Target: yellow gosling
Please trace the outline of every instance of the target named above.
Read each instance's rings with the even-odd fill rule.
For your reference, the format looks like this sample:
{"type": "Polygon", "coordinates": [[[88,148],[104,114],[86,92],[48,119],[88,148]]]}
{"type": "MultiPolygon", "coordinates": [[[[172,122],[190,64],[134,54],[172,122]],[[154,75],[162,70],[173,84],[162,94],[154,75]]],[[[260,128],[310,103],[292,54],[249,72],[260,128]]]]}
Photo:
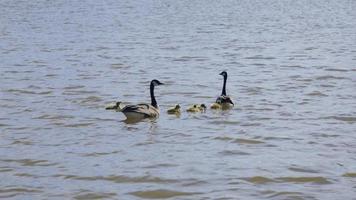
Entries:
{"type": "Polygon", "coordinates": [[[218,109],[222,109],[222,108],[221,104],[216,103],[212,103],[214,104],[211,104],[210,108],[213,109],[217,110],[218,109]]]}
{"type": "Polygon", "coordinates": [[[176,105],[176,106],[167,110],[167,113],[170,114],[177,114],[175,115],[180,114],[180,108],[181,108],[179,104],[176,105]]]}
{"type": "Polygon", "coordinates": [[[120,102],[111,103],[109,104],[104,108],[107,110],[112,110],[121,111],[121,110],[124,106],[123,107],[122,102],[118,101],[120,102]]]}
{"type": "Polygon", "coordinates": [[[185,111],[195,113],[196,112],[200,112],[199,106],[196,104],[194,104],[194,105],[190,107],[185,111]]]}

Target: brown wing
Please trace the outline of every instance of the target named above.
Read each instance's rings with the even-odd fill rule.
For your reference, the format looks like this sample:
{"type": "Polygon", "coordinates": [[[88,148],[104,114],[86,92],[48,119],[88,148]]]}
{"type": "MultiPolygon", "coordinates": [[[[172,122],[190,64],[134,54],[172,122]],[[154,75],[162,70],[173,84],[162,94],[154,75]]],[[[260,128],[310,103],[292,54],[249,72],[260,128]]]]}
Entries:
{"type": "Polygon", "coordinates": [[[138,104],[136,105],[128,105],[124,107],[121,111],[124,113],[132,112],[139,113],[145,115],[145,117],[154,117],[158,116],[158,112],[157,109],[152,106],[148,104],[138,104]]]}

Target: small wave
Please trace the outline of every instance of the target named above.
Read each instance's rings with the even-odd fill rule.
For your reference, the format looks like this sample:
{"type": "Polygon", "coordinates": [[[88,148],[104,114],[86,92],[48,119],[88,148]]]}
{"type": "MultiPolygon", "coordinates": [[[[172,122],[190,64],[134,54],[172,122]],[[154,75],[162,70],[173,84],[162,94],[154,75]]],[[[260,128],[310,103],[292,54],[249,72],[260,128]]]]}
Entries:
{"type": "Polygon", "coordinates": [[[15,170],[10,168],[4,167],[0,167],[0,173],[3,172],[9,172],[15,170]]]}
{"type": "Polygon", "coordinates": [[[53,91],[48,91],[38,92],[29,90],[17,89],[10,89],[5,91],[7,92],[19,94],[26,94],[41,95],[45,95],[53,93],[51,92],[53,91]]]}
{"type": "Polygon", "coordinates": [[[85,191],[87,192],[82,192],[78,194],[79,195],[74,196],[74,199],[81,200],[100,199],[106,199],[111,198],[117,195],[116,193],[112,193],[96,192],[91,192],[85,191]],[[85,194],[80,194],[83,193],[85,194]]]}
{"type": "Polygon", "coordinates": [[[20,140],[22,141],[18,140],[16,140],[10,144],[15,145],[19,145],[17,144],[24,145],[31,145],[34,143],[30,141],[26,141],[20,140]]]}
{"type": "Polygon", "coordinates": [[[27,173],[18,173],[14,174],[14,176],[23,177],[24,177],[39,178],[40,176],[35,175],[27,173]]]}
{"type": "Polygon", "coordinates": [[[170,179],[165,179],[158,177],[149,176],[131,177],[118,175],[100,176],[87,176],[67,175],[55,175],[55,177],[62,177],[65,179],[77,180],[90,181],[108,181],[116,183],[174,183],[178,182],[178,180],[170,179]]]}
{"type": "Polygon", "coordinates": [[[11,126],[8,124],[4,124],[0,123],[0,127],[11,126]]]}
{"type": "Polygon", "coordinates": [[[298,192],[292,192],[284,191],[282,192],[276,192],[273,194],[269,196],[269,198],[281,196],[286,197],[294,197],[292,198],[290,199],[304,199],[302,198],[296,198],[296,196],[304,195],[302,193],[298,192]]]}
{"type": "Polygon", "coordinates": [[[283,65],[280,67],[287,68],[296,68],[303,69],[306,68],[300,65],[283,65]]]}
{"type": "Polygon", "coordinates": [[[349,177],[356,178],[356,173],[352,172],[348,172],[350,173],[345,173],[341,176],[345,177],[349,177]]]}
{"type": "Polygon", "coordinates": [[[179,196],[183,196],[199,194],[199,193],[188,192],[184,192],[172,190],[157,189],[159,190],[154,190],[138,191],[130,193],[128,194],[142,198],[149,199],[161,199],[175,197],[179,196]]]}
{"type": "Polygon", "coordinates": [[[265,137],[262,139],[267,140],[277,140],[281,141],[286,140],[292,140],[292,138],[283,137],[279,137],[269,136],[270,137],[265,137]]]}
{"type": "Polygon", "coordinates": [[[98,102],[102,101],[102,98],[101,98],[97,96],[88,96],[88,97],[81,99],[80,103],[85,104],[85,103],[98,102]]]}
{"type": "Polygon", "coordinates": [[[225,150],[221,152],[218,153],[225,156],[238,155],[250,155],[250,153],[245,152],[237,150],[225,150]]]}
{"type": "Polygon", "coordinates": [[[233,140],[233,138],[226,136],[220,136],[213,138],[217,140],[228,141],[233,140]]]}
{"type": "Polygon", "coordinates": [[[255,176],[253,177],[249,177],[241,178],[241,179],[249,182],[255,184],[264,184],[273,182],[277,182],[275,180],[261,176],[255,176]]]}
{"type": "Polygon", "coordinates": [[[177,164],[165,163],[161,163],[159,164],[151,165],[143,167],[144,168],[149,168],[147,169],[156,168],[161,168],[176,167],[180,165],[177,164]]]}
{"type": "Polygon", "coordinates": [[[71,119],[75,117],[68,115],[53,115],[46,114],[36,117],[32,118],[34,119],[71,119]]]}
{"type": "Polygon", "coordinates": [[[5,159],[0,161],[9,162],[13,162],[21,164],[23,166],[53,166],[58,164],[56,163],[48,163],[50,162],[46,160],[42,160],[26,159],[17,159],[19,160],[11,159],[5,159]]]}
{"type": "Polygon", "coordinates": [[[345,122],[354,123],[356,122],[356,117],[350,116],[328,116],[330,117],[325,117],[322,119],[333,119],[345,122]]]}
{"type": "Polygon", "coordinates": [[[259,140],[247,139],[238,138],[236,139],[231,137],[225,136],[219,136],[214,138],[216,140],[228,141],[232,141],[233,143],[246,144],[261,144],[266,142],[264,142],[259,140]]]}
{"type": "Polygon", "coordinates": [[[243,59],[247,59],[260,60],[268,60],[277,59],[274,57],[270,57],[272,56],[268,57],[269,56],[265,57],[261,55],[257,55],[255,56],[246,57],[243,59]]]}
{"type": "Polygon", "coordinates": [[[234,140],[233,143],[246,144],[261,144],[266,142],[264,142],[259,140],[247,139],[238,138],[234,140]]]}
{"type": "Polygon", "coordinates": [[[62,89],[66,90],[70,90],[83,88],[86,86],[80,85],[73,85],[65,87],[62,89]]]}
{"type": "Polygon", "coordinates": [[[265,66],[267,64],[259,63],[253,63],[250,65],[259,66],[265,66]]]}
{"type": "Polygon", "coordinates": [[[314,91],[314,92],[307,93],[306,95],[311,96],[317,96],[324,97],[329,95],[323,94],[323,93],[318,91],[314,91]]]}
{"type": "Polygon", "coordinates": [[[79,90],[71,90],[69,91],[65,91],[61,93],[64,95],[75,95],[90,94],[95,94],[99,93],[97,91],[93,91],[79,90]]]}
{"type": "Polygon", "coordinates": [[[327,68],[327,69],[324,70],[326,71],[330,71],[343,72],[347,72],[350,70],[344,69],[331,68],[327,68]]]}
{"type": "Polygon", "coordinates": [[[318,76],[317,75],[316,80],[338,80],[343,79],[347,79],[349,78],[334,76],[330,75],[327,75],[323,76],[318,76]]]}
{"type": "Polygon", "coordinates": [[[220,124],[231,125],[237,125],[241,123],[238,121],[227,121],[223,120],[225,121],[214,121],[210,122],[211,124],[222,125],[220,124]]]}
{"type": "Polygon", "coordinates": [[[314,173],[318,173],[318,171],[309,169],[302,168],[292,167],[291,167],[287,169],[289,169],[289,170],[297,172],[314,173]]]}
{"type": "Polygon", "coordinates": [[[93,125],[95,123],[74,123],[72,124],[68,124],[62,125],[65,127],[74,128],[81,127],[85,127],[93,125]]]}
{"type": "Polygon", "coordinates": [[[119,151],[114,151],[110,152],[95,152],[91,153],[83,154],[84,157],[97,157],[105,155],[109,155],[119,153],[119,151]]]}
{"type": "Polygon", "coordinates": [[[173,61],[178,62],[193,61],[191,60],[200,61],[204,61],[209,59],[207,57],[203,57],[187,56],[183,56],[178,58],[173,59],[173,61]]]}
{"type": "Polygon", "coordinates": [[[111,63],[111,68],[114,69],[120,69],[124,68],[125,69],[130,68],[130,67],[124,64],[120,63],[113,63],[112,65],[111,63]]]}
{"type": "Polygon", "coordinates": [[[275,180],[277,180],[283,182],[303,183],[307,183],[324,184],[330,184],[331,182],[327,179],[323,177],[280,177],[275,180]]]}
{"type": "Polygon", "coordinates": [[[43,191],[36,189],[31,188],[31,189],[20,187],[3,188],[5,187],[1,188],[0,189],[0,198],[9,198],[14,197],[18,195],[23,195],[27,193],[39,193],[43,191]]]}

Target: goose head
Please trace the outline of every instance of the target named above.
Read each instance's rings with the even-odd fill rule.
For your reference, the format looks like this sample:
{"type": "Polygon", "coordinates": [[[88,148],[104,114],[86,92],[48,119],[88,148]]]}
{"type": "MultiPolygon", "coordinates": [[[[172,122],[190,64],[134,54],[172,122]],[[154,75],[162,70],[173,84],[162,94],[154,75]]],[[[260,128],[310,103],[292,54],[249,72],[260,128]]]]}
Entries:
{"type": "Polygon", "coordinates": [[[156,79],[155,79],[151,81],[151,84],[154,86],[163,85],[163,83],[162,83],[156,79]]]}
{"type": "Polygon", "coordinates": [[[219,75],[222,75],[223,77],[227,77],[227,72],[226,71],[222,71],[219,75]]]}

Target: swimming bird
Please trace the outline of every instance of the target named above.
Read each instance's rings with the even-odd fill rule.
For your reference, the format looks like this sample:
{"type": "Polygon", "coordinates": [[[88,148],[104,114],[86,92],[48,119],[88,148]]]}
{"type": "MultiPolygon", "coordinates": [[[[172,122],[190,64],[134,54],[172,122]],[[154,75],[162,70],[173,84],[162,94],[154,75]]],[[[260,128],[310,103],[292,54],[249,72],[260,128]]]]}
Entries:
{"type": "Polygon", "coordinates": [[[117,102],[108,104],[105,108],[107,110],[112,110],[121,111],[121,109],[125,106],[123,106],[121,101],[119,101],[117,102]]]}
{"type": "Polygon", "coordinates": [[[159,85],[163,85],[164,84],[155,79],[153,80],[152,80],[150,84],[150,88],[151,104],[142,104],[132,105],[128,105],[122,108],[121,111],[127,118],[155,118],[159,117],[159,108],[157,102],[155,98],[154,91],[154,87],[159,85]]]}
{"type": "Polygon", "coordinates": [[[201,112],[205,112],[207,108],[205,104],[201,104],[199,107],[199,109],[201,112]]]}
{"type": "Polygon", "coordinates": [[[196,113],[197,112],[203,112],[207,109],[206,108],[205,104],[197,105],[199,104],[195,104],[193,105],[186,110],[188,112],[196,113]]]}
{"type": "Polygon", "coordinates": [[[212,103],[210,107],[212,109],[222,109],[222,105],[217,103],[212,103]]]}
{"type": "Polygon", "coordinates": [[[181,108],[179,104],[176,105],[176,106],[167,110],[167,113],[170,114],[180,114],[180,108],[181,108]]]}
{"type": "Polygon", "coordinates": [[[221,74],[224,78],[223,86],[221,95],[216,99],[216,102],[211,105],[211,109],[226,109],[230,108],[234,106],[234,104],[229,96],[227,96],[226,91],[227,73],[228,72],[224,71],[219,74],[220,76],[221,74]]]}

